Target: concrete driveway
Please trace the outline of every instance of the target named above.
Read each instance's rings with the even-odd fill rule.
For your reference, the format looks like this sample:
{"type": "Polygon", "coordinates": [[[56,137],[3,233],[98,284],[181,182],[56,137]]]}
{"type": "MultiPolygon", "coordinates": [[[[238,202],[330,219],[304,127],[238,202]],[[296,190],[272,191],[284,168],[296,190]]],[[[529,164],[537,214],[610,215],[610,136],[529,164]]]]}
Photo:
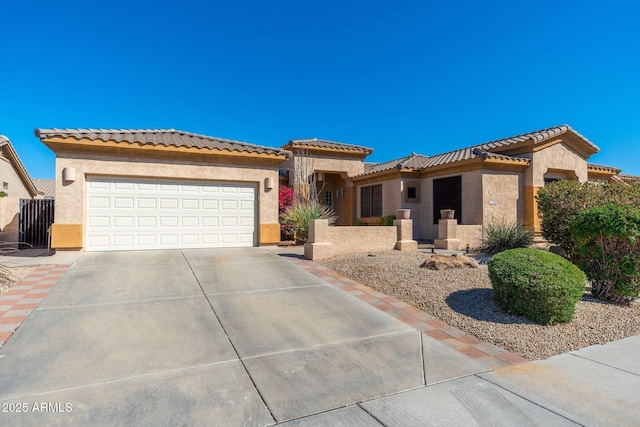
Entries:
{"type": "Polygon", "coordinates": [[[0,425],[224,425],[261,426],[282,423],[289,425],[512,425],[573,425],[570,421],[476,375],[488,370],[484,366],[304,270],[280,256],[261,248],[239,249],[96,253],[84,253],[0,351],[0,425]]]}

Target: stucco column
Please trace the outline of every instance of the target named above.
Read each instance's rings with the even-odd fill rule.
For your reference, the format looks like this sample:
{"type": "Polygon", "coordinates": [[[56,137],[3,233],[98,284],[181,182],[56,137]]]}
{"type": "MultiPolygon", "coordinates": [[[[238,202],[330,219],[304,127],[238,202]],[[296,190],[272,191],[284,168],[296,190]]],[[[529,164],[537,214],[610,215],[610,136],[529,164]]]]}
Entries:
{"type": "Polygon", "coordinates": [[[344,190],[344,223],[347,225],[353,225],[357,216],[356,213],[356,209],[355,187],[347,185],[344,190]]]}
{"type": "Polygon", "coordinates": [[[439,249],[450,250],[454,251],[459,249],[460,243],[460,239],[456,238],[458,237],[457,228],[458,224],[456,219],[440,219],[438,225],[439,230],[438,235],[439,238],[434,241],[435,247],[439,249]]]}
{"type": "Polygon", "coordinates": [[[413,240],[413,221],[410,219],[396,219],[393,223],[397,230],[397,238],[396,249],[402,251],[417,251],[417,241],[413,240]]]}
{"type": "Polygon", "coordinates": [[[329,241],[329,229],[328,220],[324,219],[309,220],[309,234],[307,242],[304,246],[304,256],[310,260],[328,258],[332,257],[334,253],[333,246],[329,241]]]}
{"type": "Polygon", "coordinates": [[[537,202],[536,197],[541,187],[533,186],[528,186],[524,188],[523,200],[524,204],[524,220],[525,222],[535,234],[540,234],[541,230],[540,219],[538,215],[538,206],[537,202]]]}

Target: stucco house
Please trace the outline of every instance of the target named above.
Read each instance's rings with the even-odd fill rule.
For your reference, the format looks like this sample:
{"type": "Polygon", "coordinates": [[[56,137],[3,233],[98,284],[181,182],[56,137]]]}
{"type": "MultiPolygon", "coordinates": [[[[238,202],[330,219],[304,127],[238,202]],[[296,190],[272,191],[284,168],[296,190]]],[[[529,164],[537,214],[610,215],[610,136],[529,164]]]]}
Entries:
{"type": "Polygon", "coordinates": [[[392,215],[399,209],[411,209],[414,239],[443,239],[443,231],[457,248],[477,240],[484,225],[493,220],[523,221],[539,233],[540,229],[535,196],[546,183],[560,179],[636,182],[640,178],[623,174],[618,168],[588,163],[588,158],[599,151],[597,146],[567,125],[563,125],[431,156],[412,153],[405,157],[382,163],[368,163],[365,158],[373,152],[371,148],[313,138],[292,140],[279,149],[174,130],[37,129],[36,134],[56,155],[56,218],[52,230],[52,247],[59,249],[116,250],[265,245],[279,243],[278,204],[278,184],[304,185],[305,176],[313,176],[321,201],[333,208],[338,216],[337,225],[352,225],[356,222],[376,223],[381,216],[392,215]],[[441,209],[453,209],[455,213],[454,227],[443,230],[439,223],[441,209]]]}
{"type": "Polygon", "coordinates": [[[395,214],[398,209],[411,209],[415,239],[443,239],[443,231],[439,225],[440,209],[454,209],[458,227],[449,233],[456,241],[457,249],[477,242],[483,226],[494,220],[526,222],[537,234],[540,230],[536,199],[537,192],[547,183],[559,179],[635,182],[640,178],[620,173],[620,169],[588,163],[588,158],[600,150],[596,145],[567,125],[563,125],[464,148],[446,153],[429,156],[413,153],[405,157],[377,164],[356,162],[373,151],[369,148],[315,139],[293,140],[283,147],[294,153],[288,164],[296,163],[296,157],[314,157],[317,172],[325,177],[326,186],[319,186],[320,199],[333,204],[343,223],[350,224],[355,219],[367,223],[377,223],[379,217],[395,214]]]}
{"type": "Polygon", "coordinates": [[[253,246],[278,243],[280,238],[278,219],[278,168],[288,155],[284,150],[174,130],[37,129],[34,134],[56,154],[56,217],[52,229],[52,247],[58,249],[83,249],[89,251],[244,246],[253,246]]]}
{"type": "Polygon", "coordinates": [[[42,194],[37,188],[28,173],[18,154],[8,138],[0,134],[0,181],[1,185],[0,190],[4,196],[0,198],[0,241],[9,242],[18,242],[18,225],[20,206],[20,199],[26,199],[41,198],[42,194]]]}

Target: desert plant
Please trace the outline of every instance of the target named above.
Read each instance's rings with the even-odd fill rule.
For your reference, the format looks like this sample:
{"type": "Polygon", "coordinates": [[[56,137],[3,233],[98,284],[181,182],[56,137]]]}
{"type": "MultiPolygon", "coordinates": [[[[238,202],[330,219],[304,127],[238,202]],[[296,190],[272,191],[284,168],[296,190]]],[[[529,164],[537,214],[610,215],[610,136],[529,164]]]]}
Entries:
{"type": "Polygon", "coordinates": [[[396,219],[395,215],[388,215],[386,216],[380,217],[378,221],[378,225],[383,226],[392,226],[395,219],[396,219]]]}
{"type": "Polygon", "coordinates": [[[591,282],[593,295],[601,299],[616,303],[628,304],[640,295],[640,209],[631,206],[607,204],[580,212],[571,222],[570,229],[575,243],[574,252],[574,257],[577,264],[587,275],[591,282]]]}
{"type": "Polygon", "coordinates": [[[337,217],[331,208],[314,201],[309,201],[305,202],[301,201],[295,203],[285,211],[281,217],[284,224],[291,224],[295,232],[297,244],[305,243],[308,239],[309,225],[309,221],[315,219],[327,219],[330,225],[334,224],[337,217]]]}
{"type": "Polygon", "coordinates": [[[570,322],[572,320],[576,304],[585,291],[585,274],[577,267],[558,255],[539,250],[526,248],[503,251],[495,256],[487,263],[496,301],[501,308],[508,312],[523,316],[535,322],[547,325],[570,322]]]}
{"type": "Polygon", "coordinates": [[[511,249],[528,247],[532,242],[532,232],[521,223],[517,222],[508,222],[504,220],[493,220],[483,228],[483,232],[478,250],[484,253],[490,253],[494,254],[511,249]]]}

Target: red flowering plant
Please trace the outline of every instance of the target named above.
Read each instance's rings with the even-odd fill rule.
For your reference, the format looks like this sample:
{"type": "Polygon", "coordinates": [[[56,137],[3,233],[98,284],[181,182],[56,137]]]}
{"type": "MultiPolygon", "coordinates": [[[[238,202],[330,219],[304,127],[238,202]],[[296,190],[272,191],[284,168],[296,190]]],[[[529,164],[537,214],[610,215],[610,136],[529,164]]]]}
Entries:
{"type": "Polygon", "coordinates": [[[294,240],[294,228],[292,224],[286,222],[282,219],[284,214],[288,208],[292,206],[294,201],[294,193],[293,189],[283,185],[279,185],[279,215],[280,219],[281,239],[283,241],[290,240],[294,240]]]}

